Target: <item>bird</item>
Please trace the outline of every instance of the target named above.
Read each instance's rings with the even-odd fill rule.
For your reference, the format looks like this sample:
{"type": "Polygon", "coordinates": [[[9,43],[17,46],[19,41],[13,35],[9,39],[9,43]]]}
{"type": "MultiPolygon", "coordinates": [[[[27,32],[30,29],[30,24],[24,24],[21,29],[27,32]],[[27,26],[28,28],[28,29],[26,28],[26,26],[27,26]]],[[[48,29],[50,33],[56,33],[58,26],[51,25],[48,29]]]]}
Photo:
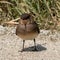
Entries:
{"type": "Polygon", "coordinates": [[[40,32],[38,25],[34,20],[32,15],[29,13],[23,13],[20,17],[22,18],[18,21],[19,23],[17,26],[16,31],[16,35],[20,37],[21,39],[22,37],[23,43],[23,49],[22,49],[24,52],[24,48],[25,40],[34,40],[34,48],[35,46],[34,50],[37,50],[36,46],[36,42],[35,38],[37,37],[40,32]]]}

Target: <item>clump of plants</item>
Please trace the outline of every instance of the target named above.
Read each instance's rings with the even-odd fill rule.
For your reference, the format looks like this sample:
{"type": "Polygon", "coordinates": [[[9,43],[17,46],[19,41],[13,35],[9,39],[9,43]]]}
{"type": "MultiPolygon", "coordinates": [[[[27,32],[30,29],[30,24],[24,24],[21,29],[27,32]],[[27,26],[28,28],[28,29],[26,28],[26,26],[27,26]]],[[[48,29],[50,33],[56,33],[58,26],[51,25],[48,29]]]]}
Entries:
{"type": "Polygon", "coordinates": [[[38,24],[41,30],[42,29],[58,29],[60,26],[58,26],[58,24],[60,21],[59,22],[60,16],[60,0],[7,0],[3,1],[0,1],[0,24],[3,24],[1,23],[7,21],[18,18],[18,16],[19,18],[21,14],[24,13],[28,13],[33,12],[35,14],[34,19],[38,24]]]}

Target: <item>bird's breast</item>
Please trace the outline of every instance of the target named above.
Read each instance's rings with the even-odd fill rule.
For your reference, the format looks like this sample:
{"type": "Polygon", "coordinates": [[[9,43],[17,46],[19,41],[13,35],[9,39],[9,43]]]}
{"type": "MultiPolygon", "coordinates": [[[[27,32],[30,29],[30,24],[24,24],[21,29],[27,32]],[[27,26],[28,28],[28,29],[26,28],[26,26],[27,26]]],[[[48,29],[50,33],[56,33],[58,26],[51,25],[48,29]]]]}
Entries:
{"type": "Polygon", "coordinates": [[[38,33],[36,32],[29,32],[31,33],[21,34],[18,33],[17,35],[22,39],[25,40],[31,40],[37,37],[38,35],[38,33]]]}
{"type": "Polygon", "coordinates": [[[18,25],[17,29],[16,30],[17,35],[21,38],[27,40],[31,40],[37,37],[38,33],[36,30],[35,25],[31,24],[27,24],[26,26],[24,25],[18,25]]]}

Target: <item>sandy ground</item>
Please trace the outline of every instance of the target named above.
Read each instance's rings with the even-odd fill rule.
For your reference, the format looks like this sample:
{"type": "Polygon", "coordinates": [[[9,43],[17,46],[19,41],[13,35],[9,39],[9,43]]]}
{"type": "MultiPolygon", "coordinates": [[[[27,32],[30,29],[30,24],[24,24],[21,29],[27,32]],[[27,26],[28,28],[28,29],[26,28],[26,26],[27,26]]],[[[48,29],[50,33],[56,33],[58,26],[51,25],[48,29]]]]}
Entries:
{"type": "Polygon", "coordinates": [[[4,27],[0,26],[0,60],[60,60],[60,32],[56,32],[52,34],[51,31],[45,30],[41,30],[41,31],[37,38],[36,39],[36,43],[37,47],[36,45],[38,51],[32,51],[34,48],[34,44],[33,40],[29,40],[25,42],[25,51],[21,52],[23,44],[22,46],[22,39],[15,35],[15,28],[11,27],[12,28],[6,27],[4,27]]]}

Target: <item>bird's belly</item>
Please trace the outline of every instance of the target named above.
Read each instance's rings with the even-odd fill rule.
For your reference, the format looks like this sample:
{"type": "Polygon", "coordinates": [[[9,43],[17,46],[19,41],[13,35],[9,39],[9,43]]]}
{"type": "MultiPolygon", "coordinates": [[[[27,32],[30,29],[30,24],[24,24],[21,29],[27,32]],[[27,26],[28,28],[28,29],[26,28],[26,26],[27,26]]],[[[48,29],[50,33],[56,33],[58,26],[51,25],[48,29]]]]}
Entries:
{"type": "Polygon", "coordinates": [[[21,34],[17,34],[18,36],[24,40],[31,40],[37,37],[38,33],[36,32],[34,32],[32,33],[21,34]]]}

